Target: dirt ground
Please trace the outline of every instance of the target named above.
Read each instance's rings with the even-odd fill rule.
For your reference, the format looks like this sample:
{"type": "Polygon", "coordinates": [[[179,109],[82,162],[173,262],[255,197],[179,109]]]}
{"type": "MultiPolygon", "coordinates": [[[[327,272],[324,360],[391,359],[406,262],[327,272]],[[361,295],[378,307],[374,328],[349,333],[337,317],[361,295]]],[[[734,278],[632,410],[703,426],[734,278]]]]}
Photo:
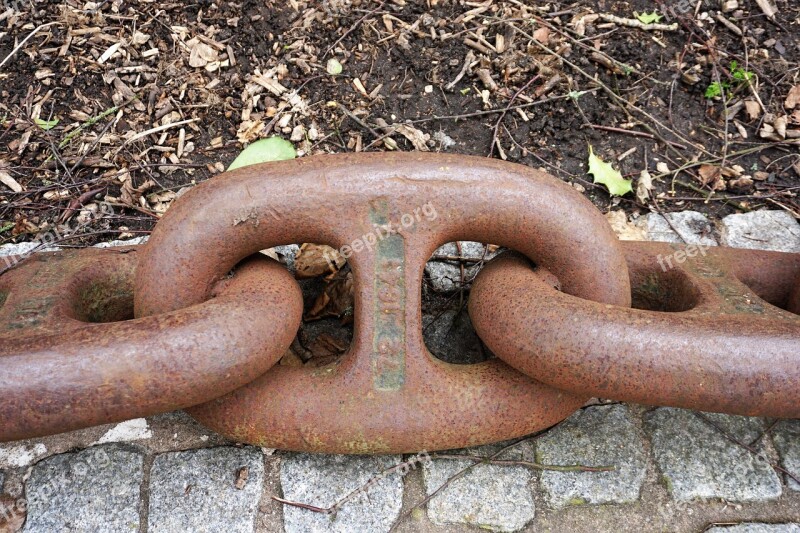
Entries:
{"type": "Polygon", "coordinates": [[[34,240],[55,226],[68,246],[148,233],[181,189],[220,173],[250,141],[277,134],[293,141],[301,155],[327,152],[425,149],[497,157],[547,170],[583,191],[602,211],[622,208],[630,215],[693,208],[716,216],[760,207],[782,208],[798,216],[800,112],[798,78],[800,4],[778,0],[773,15],[754,0],[521,2],[514,0],[471,2],[445,0],[368,2],[355,0],[207,2],[100,1],[6,0],[0,19],[0,214],[0,243],[34,240]],[[634,192],[614,198],[587,173],[588,146],[634,181],[634,192]],[[656,11],[665,29],[650,29],[636,17],[656,11]],[[113,205],[114,213],[95,214],[101,200],[113,205]],[[723,94],[707,99],[708,87],[717,84],[723,94]],[[648,169],[653,187],[640,173],[648,169]]]}

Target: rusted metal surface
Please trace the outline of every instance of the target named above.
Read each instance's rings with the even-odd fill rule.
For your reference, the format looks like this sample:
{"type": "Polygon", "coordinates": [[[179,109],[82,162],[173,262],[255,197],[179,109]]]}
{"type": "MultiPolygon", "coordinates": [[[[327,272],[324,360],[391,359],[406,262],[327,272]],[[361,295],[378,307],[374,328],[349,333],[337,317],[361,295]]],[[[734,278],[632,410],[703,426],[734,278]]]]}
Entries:
{"type": "Polygon", "coordinates": [[[567,293],[621,307],[630,304],[628,271],[619,244],[601,214],[574,189],[544,173],[526,167],[480,158],[426,154],[350,154],[314,157],[241,169],[201,184],[179,199],[158,225],[147,245],[137,273],[135,315],[142,317],[178,310],[205,300],[215,281],[222,278],[236,262],[258,250],[281,244],[311,242],[340,247],[373,240],[365,235],[380,235],[349,258],[355,278],[355,335],[350,350],[339,362],[319,368],[278,367],[227,396],[189,410],[202,423],[231,438],[284,449],[343,453],[406,452],[468,446],[514,437],[552,425],[569,415],[586,400],[585,392],[565,393],[530,379],[497,360],[475,365],[450,365],[433,358],[423,343],[421,327],[421,287],[424,265],[436,247],[445,242],[469,239],[509,246],[531,257],[557,275],[567,293]],[[415,220],[410,226],[403,226],[404,215],[415,220]],[[379,230],[391,222],[395,231],[379,230]]]}
{"type": "Polygon", "coordinates": [[[264,259],[250,260],[239,267],[231,279],[208,287],[208,301],[178,311],[133,321],[133,280],[139,252],[130,248],[107,250],[96,249],[38,254],[0,277],[0,442],[35,437],[182,408],[223,395],[263,374],[281,357],[292,341],[301,319],[302,299],[298,285],[282,266],[264,259]]]}
{"type": "MultiPolygon", "coordinates": [[[[480,337],[496,355],[519,370],[547,384],[576,393],[655,405],[676,406],[736,414],[800,418],[800,317],[784,309],[797,310],[800,254],[717,248],[691,248],[659,243],[624,243],[624,248],[631,277],[633,300],[636,309],[594,303],[557,291],[524,260],[510,255],[496,259],[481,272],[473,286],[469,306],[471,319],[480,337]]],[[[582,259],[591,264],[591,256],[582,259]]]]}

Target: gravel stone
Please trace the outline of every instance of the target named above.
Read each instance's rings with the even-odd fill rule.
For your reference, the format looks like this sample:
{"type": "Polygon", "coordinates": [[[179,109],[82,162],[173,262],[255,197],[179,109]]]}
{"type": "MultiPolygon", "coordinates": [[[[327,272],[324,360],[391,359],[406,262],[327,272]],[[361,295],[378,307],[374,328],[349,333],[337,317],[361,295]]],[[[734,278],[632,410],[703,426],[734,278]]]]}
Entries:
{"type": "MultiPolygon", "coordinates": [[[[774,444],[778,451],[781,458],[781,466],[797,478],[800,479],[800,420],[784,420],[779,423],[772,432],[774,444]]],[[[789,488],[796,491],[800,491],[800,484],[787,476],[787,484],[789,488]]]]}
{"type": "Polygon", "coordinates": [[[706,530],[709,533],[800,533],[800,524],[777,524],[755,523],[744,523],[731,526],[716,526],[706,530]]]}
{"type": "Polygon", "coordinates": [[[98,244],[93,247],[100,248],[107,248],[123,246],[132,246],[136,245],[145,244],[149,240],[149,236],[143,236],[124,240],[115,240],[98,244]]]}
{"type": "MultiPolygon", "coordinates": [[[[657,464],[670,493],[675,500],[688,501],[699,499],[722,499],[732,502],[751,502],[772,500],[780,497],[782,493],[781,482],[765,457],[754,455],[742,447],[732,442],[716,429],[689,410],[670,408],[659,408],[647,414],[646,424],[652,435],[653,449],[657,464]]],[[[703,415],[741,442],[752,442],[766,429],[763,420],[758,418],[711,414],[703,415]]]]}
{"type": "Polygon", "coordinates": [[[143,479],[143,454],[113,445],[93,447],[77,453],[68,453],[50,457],[35,465],[26,486],[28,512],[24,532],[48,533],[59,531],[104,532],[137,532],[140,524],[139,511],[140,486],[143,479]]]}
{"type": "MultiPolygon", "coordinates": [[[[452,482],[428,502],[428,516],[435,524],[464,524],[492,531],[509,532],[520,530],[535,517],[535,506],[530,486],[533,474],[531,470],[523,466],[479,465],[452,482]]],[[[427,494],[432,494],[457,473],[472,464],[473,460],[435,459],[424,465],[424,481],[427,494]]],[[[493,445],[458,451],[452,453],[484,456],[490,456],[502,449],[502,445],[493,445]]],[[[524,449],[522,445],[497,459],[521,459],[524,449]]]]}
{"type": "Polygon", "coordinates": [[[354,456],[311,454],[291,454],[282,461],[280,472],[281,482],[285,499],[321,507],[329,507],[368,482],[375,480],[367,489],[344,504],[334,517],[287,505],[284,506],[284,524],[286,533],[341,532],[365,531],[374,532],[387,531],[399,516],[402,505],[403,486],[401,474],[397,473],[380,476],[383,471],[402,462],[401,456],[354,456]]]}
{"type": "Polygon", "coordinates": [[[790,252],[800,252],[800,224],[788,213],[784,211],[756,211],[748,213],[729,215],[722,220],[722,244],[732,247],[790,252]]]}
{"type": "Polygon", "coordinates": [[[148,531],[152,533],[186,531],[198,533],[242,533],[255,531],[255,520],[264,482],[263,452],[258,448],[220,447],[162,454],[155,458],[150,479],[149,524],[148,531]]]}
{"type": "Polygon", "coordinates": [[[607,472],[569,472],[543,471],[540,481],[550,505],[558,509],[570,505],[620,503],[637,501],[646,475],[646,458],[642,441],[630,416],[629,407],[622,405],[592,407],[577,412],[548,434],[537,440],[537,463],[554,465],[614,466],[616,470],[607,472]]]}
{"type": "MultiPolygon", "coordinates": [[[[455,262],[446,262],[439,260],[426,263],[425,270],[426,274],[429,279],[435,292],[452,292],[459,289],[461,280],[460,266],[455,262]]],[[[478,260],[483,258],[487,261],[497,255],[497,252],[487,254],[485,244],[469,241],[462,241],[461,246],[461,257],[478,260]]],[[[450,256],[457,257],[459,254],[455,243],[447,243],[436,250],[433,256],[450,256]]],[[[465,263],[465,280],[472,280],[479,270],[478,264],[472,263],[465,263]]]]}
{"type": "Polygon", "coordinates": [[[671,213],[663,215],[656,213],[647,214],[647,231],[648,239],[652,241],[713,246],[719,245],[714,235],[714,227],[704,214],[694,211],[685,211],[681,212],[671,213]]]}

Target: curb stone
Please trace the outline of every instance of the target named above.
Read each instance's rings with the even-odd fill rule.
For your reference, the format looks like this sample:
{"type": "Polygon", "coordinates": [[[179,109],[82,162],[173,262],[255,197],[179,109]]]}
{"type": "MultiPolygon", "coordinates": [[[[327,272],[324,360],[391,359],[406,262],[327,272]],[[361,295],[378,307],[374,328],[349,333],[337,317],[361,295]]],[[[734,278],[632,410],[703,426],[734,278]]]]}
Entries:
{"type": "MultiPolygon", "coordinates": [[[[782,483],[767,460],[755,456],[745,449],[730,441],[716,429],[688,410],[673,408],[658,408],[646,415],[645,425],[649,430],[656,462],[669,493],[677,501],[721,499],[731,502],[756,502],[774,500],[782,495],[782,483]]],[[[704,414],[708,418],[741,442],[752,442],[761,435],[765,427],[762,419],[718,414],[704,414]]],[[[763,446],[763,438],[758,447],[763,446]]]]}
{"type": "Polygon", "coordinates": [[[727,246],[739,248],[767,250],[789,252],[800,252],[800,224],[787,211],[754,211],[749,213],[728,215],[721,220],[722,232],[722,243],[727,246]]]}
{"type": "Polygon", "coordinates": [[[318,513],[284,504],[284,525],[286,533],[336,532],[347,533],[355,531],[386,532],[400,515],[403,495],[403,481],[400,473],[392,473],[382,477],[382,472],[400,463],[402,459],[400,455],[382,456],[353,456],[292,453],[281,461],[280,476],[284,499],[325,508],[330,506],[372,480],[374,481],[367,489],[344,504],[335,516],[318,513]]]}
{"type": "Polygon", "coordinates": [[[536,459],[539,464],[557,465],[614,466],[616,470],[608,472],[571,472],[543,471],[539,480],[549,504],[555,508],[584,504],[630,503],[638,500],[647,472],[646,457],[642,440],[631,417],[628,407],[623,405],[591,407],[578,411],[536,442],[536,459]]]}
{"type": "Polygon", "coordinates": [[[57,455],[43,460],[34,466],[26,483],[27,505],[27,520],[23,531],[33,533],[50,533],[56,531],[86,531],[115,533],[125,531],[138,531],[140,524],[139,510],[140,488],[143,478],[143,453],[114,445],[89,448],[80,452],[57,455]]]}
{"type": "Polygon", "coordinates": [[[190,531],[198,533],[251,533],[255,531],[255,521],[264,481],[264,456],[260,449],[252,447],[239,448],[229,447],[219,447],[161,454],[156,457],[151,471],[148,531],[154,533],[172,533],[178,531],[190,531]]]}
{"type": "MultiPolygon", "coordinates": [[[[535,505],[530,485],[534,476],[532,470],[523,466],[504,466],[481,463],[450,484],[428,502],[428,516],[433,523],[441,525],[450,524],[464,524],[492,531],[513,532],[523,528],[535,517],[535,505]]],[[[426,493],[430,496],[452,477],[465,468],[475,463],[474,460],[434,459],[424,466],[423,474],[426,493]]],[[[490,456],[503,448],[504,444],[495,444],[454,452],[480,456],[490,456]]],[[[527,443],[507,452],[501,459],[522,459],[525,447],[531,448],[527,443]]]]}

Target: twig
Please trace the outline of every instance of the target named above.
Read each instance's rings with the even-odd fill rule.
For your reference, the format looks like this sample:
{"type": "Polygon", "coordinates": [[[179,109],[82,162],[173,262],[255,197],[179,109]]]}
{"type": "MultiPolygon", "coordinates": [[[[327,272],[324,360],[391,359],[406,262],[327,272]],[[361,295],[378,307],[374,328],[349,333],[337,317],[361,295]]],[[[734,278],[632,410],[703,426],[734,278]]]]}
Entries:
{"type": "Polygon", "coordinates": [[[599,16],[602,20],[624,26],[641,29],[647,31],[677,31],[678,27],[678,23],[668,24],[660,24],[656,23],[648,24],[643,23],[637,19],[630,19],[618,17],[614,15],[601,13],[599,16]]]}
{"type": "MultiPolygon", "coordinates": [[[[707,424],[714,428],[727,439],[731,442],[743,448],[756,457],[764,455],[752,446],[744,443],[737,439],[704,414],[699,412],[694,412],[695,415],[707,424]]],[[[774,470],[787,476],[798,484],[800,484],[800,479],[793,474],[776,463],[768,460],[766,461],[774,470]]]]}
{"type": "Polygon", "coordinates": [[[507,105],[500,115],[494,126],[492,140],[488,157],[492,157],[496,144],[498,147],[498,153],[502,150],[499,146],[498,135],[500,126],[504,118],[518,96],[523,92],[535,81],[541,76],[537,74],[530,79],[527,83],[512,96],[507,105]]]}
{"type": "MultiPolygon", "coordinates": [[[[640,132],[635,130],[628,130],[620,128],[593,124],[588,124],[594,129],[629,135],[637,137],[642,137],[657,140],[656,136],[652,134],[644,132],[640,132]]],[[[686,149],[686,146],[673,141],[666,141],[670,144],[681,149],[686,149]]]]}
{"type": "Polygon", "coordinates": [[[12,57],[21,49],[25,46],[28,41],[37,33],[41,30],[50,26],[59,24],[61,23],[56,21],[40,25],[33,30],[31,32],[22,42],[10,52],[0,64],[0,71],[10,59],[12,57]]]}
{"type": "Polygon", "coordinates": [[[384,0],[374,9],[368,12],[358,20],[338,39],[329,47],[322,57],[323,59],[341,42],[349,35],[365,20],[370,16],[374,14],[381,9],[382,9],[386,1],[384,0]]]}
{"type": "Polygon", "coordinates": [[[617,470],[615,466],[606,466],[594,467],[582,465],[546,465],[534,462],[519,460],[486,459],[485,457],[472,455],[444,454],[433,454],[431,459],[441,459],[462,460],[466,459],[485,462],[486,464],[503,465],[512,465],[528,467],[536,470],[564,472],[604,472],[617,470]]]}

